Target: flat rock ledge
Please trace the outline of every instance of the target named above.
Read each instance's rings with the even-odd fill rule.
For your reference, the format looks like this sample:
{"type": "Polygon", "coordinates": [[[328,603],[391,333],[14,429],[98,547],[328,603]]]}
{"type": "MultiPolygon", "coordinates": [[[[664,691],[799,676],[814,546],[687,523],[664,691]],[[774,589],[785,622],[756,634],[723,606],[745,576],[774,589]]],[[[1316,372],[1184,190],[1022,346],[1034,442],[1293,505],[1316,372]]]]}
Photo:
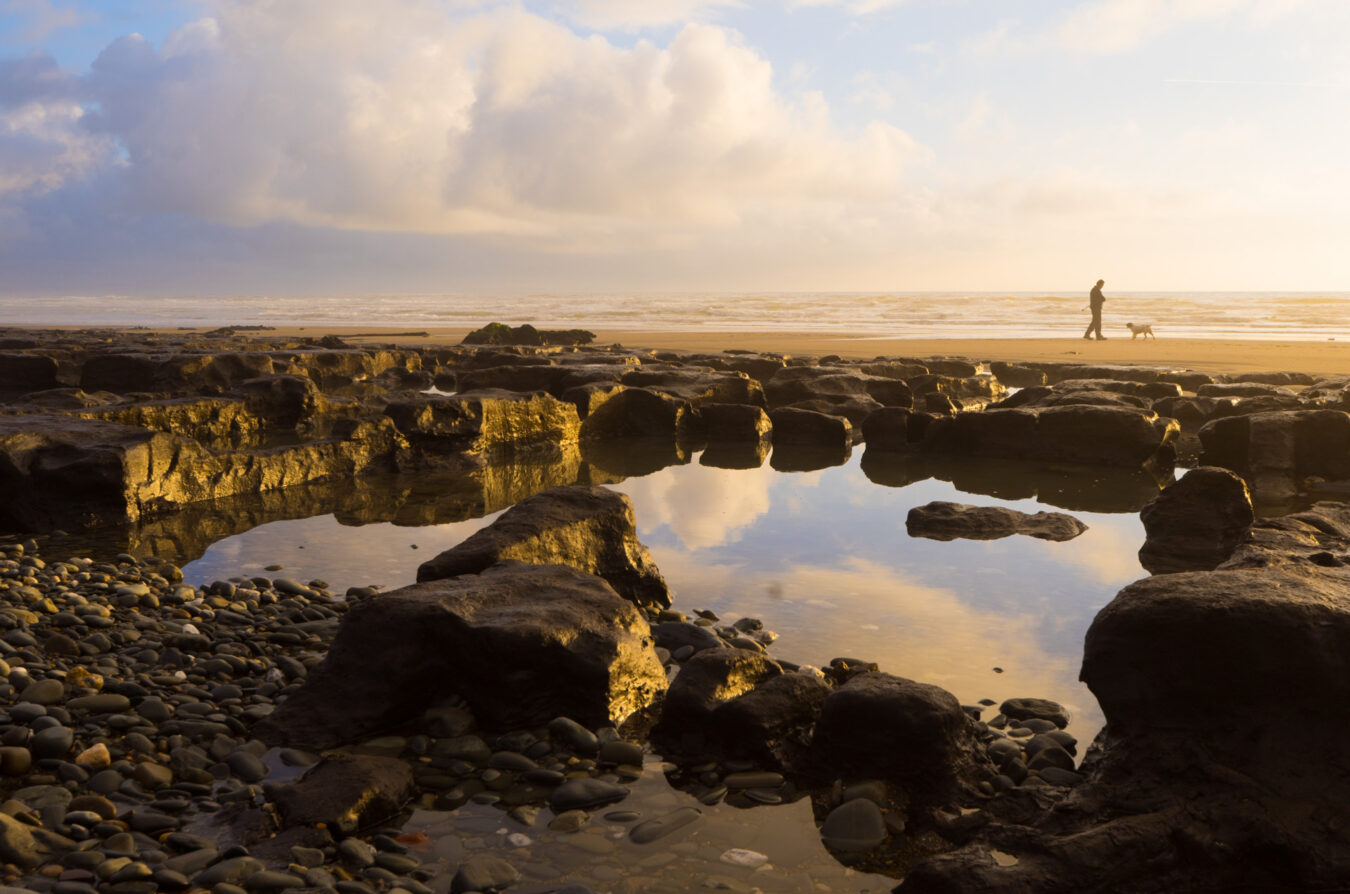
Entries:
{"type": "Polygon", "coordinates": [[[1069,541],[1087,530],[1087,525],[1068,514],[1042,511],[1033,515],[1004,507],[974,506],[941,501],[935,501],[909,510],[906,521],[906,528],[910,536],[945,541],[957,539],[992,540],[1020,534],[1051,541],[1069,541]]]}

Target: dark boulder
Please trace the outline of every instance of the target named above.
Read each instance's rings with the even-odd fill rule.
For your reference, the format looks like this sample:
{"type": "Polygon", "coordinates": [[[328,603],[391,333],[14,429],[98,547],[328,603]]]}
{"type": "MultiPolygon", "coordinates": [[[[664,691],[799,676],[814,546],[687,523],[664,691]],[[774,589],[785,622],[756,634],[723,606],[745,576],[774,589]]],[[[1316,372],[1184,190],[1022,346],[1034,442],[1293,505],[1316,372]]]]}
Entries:
{"type": "Polygon", "coordinates": [[[0,396],[10,396],[58,388],[61,384],[58,380],[58,363],[50,357],[38,354],[13,353],[3,352],[0,356],[0,396]]]}
{"type": "Polygon", "coordinates": [[[418,581],[428,581],[478,573],[506,559],[542,565],[566,565],[602,577],[625,598],[639,605],[670,606],[669,589],[645,546],[637,538],[632,502],[627,496],[603,487],[566,486],[551,488],[520,501],[492,523],[459,544],[419,566],[418,581]]]}
{"type": "Polygon", "coordinates": [[[734,648],[699,650],[684,663],[667,692],[658,721],[652,732],[652,740],[657,746],[679,755],[704,755],[717,745],[716,737],[710,737],[712,715],[719,706],[752,690],[764,681],[782,673],[782,667],[762,653],[734,648]]]}
{"type": "Polygon", "coordinates": [[[320,749],[367,738],[404,726],[453,694],[463,698],[484,730],[502,730],[541,726],[562,715],[589,727],[617,725],[666,689],[666,677],[652,645],[649,628],[639,611],[599,578],[571,568],[503,562],[479,574],[421,583],[362,600],[345,614],[324,661],[308,675],[305,683],[255,728],[255,735],[270,743],[320,749]]]}
{"type": "Polygon", "coordinates": [[[275,375],[245,380],[240,383],[235,392],[243,396],[247,411],[265,422],[268,427],[283,428],[293,428],[302,421],[309,419],[322,410],[326,403],[313,380],[306,376],[290,375],[275,375]]]}
{"type": "Polygon", "coordinates": [[[1044,370],[1027,365],[1000,361],[990,362],[990,371],[997,380],[1006,387],[1025,388],[1045,385],[1047,381],[1047,376],[1044,370]]]}
{"type": "Polygon", "coordinates": [[[772,433],[772,424],[768,415],[762,408],[755,405],[707,403],[698,408],[706,438],[710,441],[727,442],[758,442],[769,438],[772,433]]]}
{"type": "Polygon", "coordinates": [[[851,779],[883,778],[898,785],[910,797],[910,807],[950,805],[969,797],[979,782],[995,775],[976,736],[974,722],[962,709],[955,696],[941,688],[878,672],[859,674],[826,697],[818,719],[812,747],[814,765],[823,777],[851,779]]]}
{"type": "Polygon", "coordinates": [[[591,400],[587,408],[587,414],[581,424],[580,433],[582,438],[662,438],[672,440],[688,432],[693,424],[693,410],[688,400],[640,387],[624,387],[611,393],[602,401],[591,400]]]}
{"type": "Polygon", "coordinates": [[[626,372],[621,376],[621,382],[628,386],[645,388],[686,400],[697,407],[705,403],[738,403],[765,406],[765,396],[760,383],[742,373],[731,371],[718,371],[705,368],[648,368],[644,367],[626,372]]]}
{"type": "Polygon", "coordinates": [[[1291,396],[1295,393],[1282,386],[1250,382],[1244,383],[1227,382],[1202,385],[1196,389],[1197,396],[1208,397],[1219,397],[1244,398],[1270,396],[1291,396]]]}
{"type": "Polygon", "coordinates": [[[1154,412],[1113,407],[1061,406],[1044,408],[1001,409],[937,419],[927,429],[921,449],[930,454],[1128,466],[1141,466],[1151,463],[1171,464],[1173,456],[1172,444],[1180,428],[1174,420],[1159,419],[1154,412]]]}
{"type": "Polygon", "coordinates": [[[554,345],[586,345],[595,341],[595,333],[580,329],[562,330],[540,330],[529,324],[513,327],[506,324],[492,322],[465,335],[461,343],[468,345],[514,345],[531,346],[554,345]]]}
{"type": "Polygon", "coordinates": [[[1188,471],[1179,481],[1165,489],[1141,511],[1140,516],[1145,528],[1146,539],[1139,552],[1140,563],[1151,573],[1212,569],[1229,558],[1237,546],[1245,540],[1254,518],[1250,497],[1242,479],[1228,470],[1214,467],[1202,467],[1188,471]]]}
{"type": "Polygon", "coordinates": [[[769,413],[773,428],[773,439],[776,448],[788,445],[801,445],[837,450],[849,447],[852,442],[852,426],[847,418],[804,409],[790,408],[778,408],[769,413]]]}
{"type": "Polygon", "coordinates": [[[1340,410],[1306,410],[1262,413],[1213,420],[1200,429],[1199,436],[1204,451],[1200,459],[1204,464],[1223,467],[1243,476],[1251,490],[1253,499],[1272,502],[1288,500],[1302,490],[1306,479],[1312,476],[1333,480],[1350,479],[1350,415],[1340,410]]]}
{"type": "Polygon", "coordinates": [[[915,446],[922,437],[919,425],[911,424],[914,414],[909,410],[901,408],[881,408],[868,415],[861,423],[861,433],[869,451],[885,452],[907,451],[915,446]]]}
{"type": "Polygon", "coordinates": [[[331,752],[293,784],[278,786],[270,793],[285,826],[309,826],[322,824],[343,835],[351,835],[360,830],[393,820],[417,791],[411,765],[401,759],[331,752]]]}
{"type": "Polygon", "coordinates": [[[1045,540],[1060,541],[1071,540],[1086,530],[1087,526],[1075,518],[1062,513],[1040,512],[1033,515],[1004,507],[972,506],[940,501],[936,501],[910,509],[906,521],[906,529],[910,536],[945,541],[957,539],[991,540],[1021,534],[1045,540]]]}

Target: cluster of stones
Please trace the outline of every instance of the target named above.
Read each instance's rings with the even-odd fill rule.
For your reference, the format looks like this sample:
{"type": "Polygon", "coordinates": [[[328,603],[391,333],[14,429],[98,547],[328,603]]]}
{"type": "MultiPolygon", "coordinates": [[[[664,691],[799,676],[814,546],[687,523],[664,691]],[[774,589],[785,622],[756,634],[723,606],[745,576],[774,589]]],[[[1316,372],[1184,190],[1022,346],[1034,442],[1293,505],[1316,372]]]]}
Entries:
{"type": "MultiPolygon", "coordinates": [[[[147,559],[51,562],[13,544],[0,565],[4,728],[0,736],[0,852],[13,882],[56,892],[169,890],[427,890],[449,867],[421,865],[398,834],[397,815],[410,802],[447,809],[470,799],[525,816],[547,807],[564,828],[625,797],[648,741],[675,763],[671,778],[701,800],[759,804],[812,796],[829,847],[905,874],[902,890],[1220,890],[1242,885],[1329,888],[1350,874],[1340,836],[1347,793],[1322,768],[1344,765],[1346,739],[1325,708],[1348,697],[1343,655],[1350,654],[1350,516],[1330,503],[1284,519],[1255,520],[1250,498],[1280,501],[1350,478],[1350,382],[1283,374],[1224,381],[1194,372],[1082,367],[882,358],[867,362],[540,346],[390,349],[243,340],[224,332],[215,344],[185,339],[145,346],[66,335],[4,341],[0,373],[9,401],[0,422],[0,510],[8,527],[38,531],[114,517],[133,522],[225,497],[404,468],[471,478],[504,459],[531,453],[599,480],[635,438],[664,445],[667,463],[704,446],[703,462],[737,468],[770,462],[785,471],[840,463],[860,437],[869,453],[929,463],[952,457],[1168,469],[1178,453],[1207,462],[1145,508],[1144,563],[1158,575],[1130,586],[1099,614],[1087,636],[1082,673],[1109,721],[1079,768],[1061,707],[1030,698],[1005,701],[988,724],[944,690],[887,674],[865,661],[838,658],[819,670],[769,657],[770,635],[752,618],[729,625],[672,613],[661,576],[633,534],[631,505],[598,487],[547,491],[420,570],[416,586],[334,600],[320,582],[238,578],[194,590],[171,564],[147,559]]],[[[451,891],[499,890],[516,883],[517,868],[482,858],[455,866],[451,891]]],[[[629,835],[662,837],[699,818],[693,808],[633,826],[629,835]]]]}

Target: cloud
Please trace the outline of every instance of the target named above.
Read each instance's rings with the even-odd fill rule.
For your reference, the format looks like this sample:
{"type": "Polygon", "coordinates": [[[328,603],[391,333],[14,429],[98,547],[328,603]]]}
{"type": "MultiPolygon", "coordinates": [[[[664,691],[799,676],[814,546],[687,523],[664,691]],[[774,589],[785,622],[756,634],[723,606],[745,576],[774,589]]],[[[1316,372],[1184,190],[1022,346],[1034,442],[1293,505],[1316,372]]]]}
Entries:
{"type": "Polygon", "coordinates": [[[557,14],[581,25],[599,30],[634,30],[655,26],[665,26],[692,21],[703,21],[716,18],[723,10],[742,8],[746,5],[738,0],[572,0],[572,2],[555,4],[557,14]]]}
{"type": "Polygon", "coordinates": [[[795,8],[808,7],[842,6],[850,13],[856,15],[865,15],[904,4],[908,0],[791,0],[790,6],[795,8]]]}
{"type": "Polygon", "coordinates": [[[13,24],[12,29],[20,40],[27,43],[35,43],[62,29],[77,26],[93,20],[94,16],[69,8],[58,8],[49,0],[8,0],[0,3],[0,12],[10,17],[13,24]]]}
{"type": "Polygon", "coordinates": [[[1265,27],[1275,20],[1292,12],[1301,4],[1292,0],[1187,0],[1183,3],[1172,0],[1098,0],[1077,6],[1061,19],[1054,33],[1055,40],[1062,47],[1088,53],[1115,53],[1129,51],[1150,40],[1187,26],[1240,17],[1251,27],[1265,27]]]}
{"type": "Polygon", "coordinates": [[[60,70],[51,55],[36,52],[20,59],[0,60],[0,202],[17,196],[47,193],[86,176],[108,160],[109,141],[82,128],[81,123],[84,111],[77,99],[76,81],[60,70]]]}
{"type": "MultiPolygon", "coordinates": [[[[173,32],[158,49],[135,33],[110,43],[80,81],[79,105],[62,105],[65,134],[83,133],[81,147],[108,146],[105,161],[134,212],[176,213],[237,227],[280,222],[312,227],[405,233],[488,234],[551,251],[590,251],[676,244],[706,230],[735,227],[759,218],[811,218],[821,205],[882,202],[897,191],[904,166],[920,150],[902,131],[879,121],[842,133],[819,94],[786,97],[775,90],[772,66],[733,31],[712,25],[686,24],[663,47],[644,40],[625,48],[516,8],[451,9],[427,0],[406,0],[378,7],[355,0],[297,0],[283,4],[222,0],[213,15],[173,32]]],[[[34,82],[34,73],[15,69],[0,77],[0,97],[34,82]]],[[[69,159],[23,179],[64,182],[73,175],[69,159]]],[[[50,125],[16,124],[51,141],[50,125]]]]}
{"type": "Polygon", "coordinates": [[[634,497],[645,509],[640,520],[642,537],[646,538],[663,526],[668,527],[684,549],[693,550],[727,545],[739,539],[752,524],[770,511],[770,488],[777,473],[766,467],[755,470],[735,471],[697,465],[682,470],[679,476],[651,476],[629,480],[617,485],[617,489],[634,497]]]}

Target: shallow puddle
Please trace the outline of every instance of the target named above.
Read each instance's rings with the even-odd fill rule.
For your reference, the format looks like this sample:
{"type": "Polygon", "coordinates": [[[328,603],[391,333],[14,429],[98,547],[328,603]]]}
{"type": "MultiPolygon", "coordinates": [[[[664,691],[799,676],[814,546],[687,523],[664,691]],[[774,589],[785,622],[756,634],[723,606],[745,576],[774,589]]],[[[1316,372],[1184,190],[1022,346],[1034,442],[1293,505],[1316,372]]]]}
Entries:
{"type": "Polygon", "coordinates": [[[509,890],[523,894],[547,891],[570,884],[582,884],[598,891],[668,894],[704,889],[747,892],[758,889],[766,894],[825,894],[830,891],[875,894],[892,890],[895,878],[855,871],[836,862],[823,845],[813,819],[810,799],[803,798],[790,804],[742,809],[723,803],[709,806],[668,785],[660,761],[649,761],[640,779],[630,784],[631,794],[620,803],[596,810],[590,823],[576,832],[558,832],[547,828],[554,815],[545,807],[528,825],[494,806],[469,803],[452,812],[416,810],[403,829],[405,835],[422,832],[428,840],[411,848],[427,868],[442,866],[449,875],[462,860],[480,853],[500,856],[522,873],[524,880],[509,890]],[[684,825],[672,821],[670,834],[638,844],[630,833],[645,821],[696,811],[698,816],[684,825]]]}

